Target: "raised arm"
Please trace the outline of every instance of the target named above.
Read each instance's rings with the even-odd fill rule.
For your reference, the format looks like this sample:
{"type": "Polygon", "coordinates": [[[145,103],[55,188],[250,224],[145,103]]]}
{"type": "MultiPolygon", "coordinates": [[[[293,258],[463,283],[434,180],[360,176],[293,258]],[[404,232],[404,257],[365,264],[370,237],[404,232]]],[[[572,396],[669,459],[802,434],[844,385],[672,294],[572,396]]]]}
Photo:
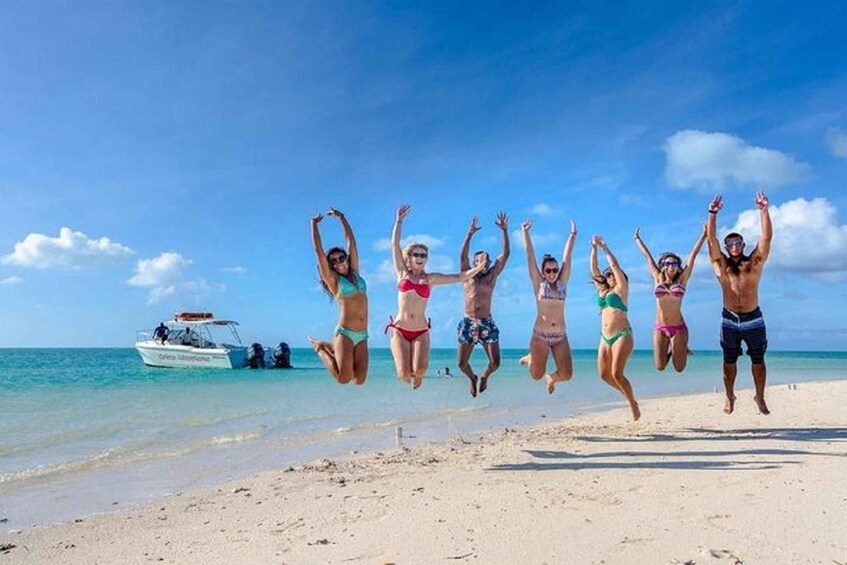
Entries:
{"type": "Polygon", "coordinates": [[[541,280],[541,274],[538,267],[532,242],[530,235],[530,231],[532,224],[532,220],[528,219],[521,224],[523,242],[525,247],[526,252],[529,275],[534,287],[538,287],[541,280]]]}
{"type": "Polygon", "coordinates": [[[460,268],[462,271],[469,270],[470,268],[469,252],[470,242],[474,234],[481,229],[478,225],[478,217],[474,216],[471,221],[464,239],[460,253],[460,268]]]}
{"type": "Polygon", "coordinates": [[[707,235],[707,227],[704,225],[703,229],[691,252],[688,258],[685,269],[680,276],[680,284],[685,285],[693,272],[694,264],[706,239],[707,235]]]}
{"type": "Polygon", "coordinates": [[[656,265],[655,260],[646,245],[640,237],[640,228],[636,228],[633,238],[638,248],[645,257],[649,269],[653,278],[658,281],[661,276],[661,272],[658,266],[656,265]]]}
{"type": "Polygon", "coordinates": [[[407,270],[400,245],[401,237],[401,228],[403,220],[408,216],[411,210],[411,206],[407,204],[403,204],[397,209],[395,222],[392,233],[392,252],[395,268],[398,278],[403,278],[406,274],[407,270]]]}
{"type": "Polygon", "coordinates": [[[337,289],[337,282],[327,260],[322,243],[318,224],[323,219],[323,215],[317,214],[311,218],[311,234],[313,246],[316,256],[319,274],[321,278],[327,285],[332,293],[334,294],[337,289]]]}
{"type": "Polygon", "coordinates": [[[706,228],[707,234],[708,249],[711,263],[716,276],[720,278],[723,274],[723,268],[724,256],[721,250],[716,231],[717,230],[716,221],[717,215],[723,206],[721,195],[716,195],[709,206],[707,224],[706,228]]]}
{"type": "Polygon", "coordinates": [[[570,276],[572,264],[572,254],[575,243],[577,232],[575,223],[571,218],[570,223],[570,231],[563,250],[562,258],[560,263],[561,267],[558,280],[564,283],[568,282],[570,276]]]}
{"type": "Polygon", "coordinates": [[[595,284],[599,288],[597,281],[598,279],[602,278],[602,274],[599,269],[597,255],[597,249],[598,243],[602,239],[597,235],[593,235],[591,241],[591,247],[589,264],[591,277],[595,284]]]}
{"type": "Polygon", "coordinates": [[[345,215],[340,211],[334,208],[330,208],[326,215],[336,217],[341,223],[345,238],[347,243],[349,267],[353,270],[359,272],[359,261],[357,245],[352,229],[345,215]]]}
{"type": "Polygon", "coordinates": [[[756,248],[753,252],[754,260],[757,258],[762,262],[766,261],[769,255],[773,232],[772,224],[768,209],[769,205],[769,201],[764,192],[760,190],[756,196],[756,204],[760,211],[761,221],[761,236],[756,248]]]}
{"type": "Polygon", "coordinates": [[[510,243],[508,231],[508,216],[503,212],[499,212],[496,219],[495,224],[501,231],[503,240],[502,251],[495,261],[492,269],[495,275],[499,275],[503,270],[510,255],[510,243]]]}
{"type": "Polygon", "coordinates": [[[616,288],[620,289],[621,298],[625,300],[627,298],[628,290],[628,282],[614,254],[610,250],[603,239],[601,237],[597,244],[604,252],[610,267],[616,279],[616,288]]]}

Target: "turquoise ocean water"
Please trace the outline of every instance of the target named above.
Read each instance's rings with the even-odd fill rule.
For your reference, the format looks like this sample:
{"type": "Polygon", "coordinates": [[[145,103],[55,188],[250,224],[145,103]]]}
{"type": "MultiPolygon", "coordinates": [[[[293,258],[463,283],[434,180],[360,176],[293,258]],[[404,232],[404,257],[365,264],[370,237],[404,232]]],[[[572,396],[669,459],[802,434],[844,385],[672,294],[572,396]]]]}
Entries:
{"type": "MultiPolygon", "coordinates": [[[[430,373],[419,390],[413,391],[394,377],[389,350],[372,350],[368,381],[363,387],[336,385],[309,348],[293,350],[291,370],[175,370],[144,367],[134,349],[0,349],[0,518],[4,529],[16,529],[125,507],[189,488],[210,485],[317,458],[394,448],[397,427],[402,426],[405,444],[444,440],[457,434],[464,436],[500,427],[538,423],[544,418],[561,418],[586,410],[621,405],[621,397],[596,377],[595,351],[574,351],[574,380],[559,385],[554,396],[547,395],[543,381],[534,382],[517,362],[525,350],[503,350],[501,369],[491,378],[489,390],[477,400],[469,397],[467,380],[456,368],[454,349],[432,350],[430,373]],[[436,368],[450,366],[453,378],[436,378],[436,368]]],[[[699,352],[690,358],[686,373],[655,372],[650,351],[637,351],[626,371],[639,398],[712,391],[721,386],[719,352],[699,352]]],[[[847,353],[768,352],[769,385],[847,378],[847,353]]],[[[739,388],[750,388],[749,359],[739,362],[739,388]]],[[[471,362],[480,371],[486,358],[478,347],[471,362]]]]}

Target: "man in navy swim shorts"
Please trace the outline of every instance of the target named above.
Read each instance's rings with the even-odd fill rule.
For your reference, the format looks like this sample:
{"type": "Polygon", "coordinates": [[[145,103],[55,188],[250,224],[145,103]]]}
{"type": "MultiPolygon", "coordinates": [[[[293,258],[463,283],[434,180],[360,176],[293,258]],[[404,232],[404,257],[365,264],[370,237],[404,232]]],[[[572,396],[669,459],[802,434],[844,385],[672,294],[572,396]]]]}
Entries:
{"type": "Polygon", "coordinates": [[[716,234],[716,218],[723,205],[721,196],[715,196],[709,207],[707,229],[710,260],[722,291],[723,303],[720,344],[723,352],[723,377],[726,395],[725,414],[732,414],[735,403],[734,385],[737,373],[737,359],[742,353],[742,342],[746,345],[751,361],[751,369],[756,393],[755,400],[759,412],[766,415],[770,413],[765,400],[766,367],[764,357],[767,346],[766,326],[759,306],[758,291],[764,264],[769,256],[773,231],[768,209],[768,200],[763,191],[758,191],[755,201],[760,212],[761,226],[761,237],[750,255],[744,255],[745,243],[740,233],[729,233],[724,239],[726,254],[721,251],[716,234]]]}

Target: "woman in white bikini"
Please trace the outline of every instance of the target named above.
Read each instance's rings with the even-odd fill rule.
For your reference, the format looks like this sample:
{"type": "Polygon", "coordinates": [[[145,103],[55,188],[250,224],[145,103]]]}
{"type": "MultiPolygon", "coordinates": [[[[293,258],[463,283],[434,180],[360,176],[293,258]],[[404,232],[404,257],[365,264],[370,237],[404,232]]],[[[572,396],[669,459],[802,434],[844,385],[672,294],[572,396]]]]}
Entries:
{"type": "Polygon", "coordinates": [[[537,314],[530,343],[530,353],[520,360],[522,364],[527,365],[532,378],[538,380],[544,377],[547,383],[547,389],[550,394],[554,393],[556,383],[570,380],[573,372],[572,356],[566,332],[565,313],[566,288],[571,270],[571,260],[576,234],[575,222],[570,222],[570,234],[565,243],[560,267],[556,259],[551,255],[545,254],[538,266],[530,234],[532,220],[527,220],[522,223],[522,234],[527,256],[527,263],[534,294],[536,298],[537,314]],[[556,370],[551,374],[546,373],[548,355],[552,353],[556,370]]]}

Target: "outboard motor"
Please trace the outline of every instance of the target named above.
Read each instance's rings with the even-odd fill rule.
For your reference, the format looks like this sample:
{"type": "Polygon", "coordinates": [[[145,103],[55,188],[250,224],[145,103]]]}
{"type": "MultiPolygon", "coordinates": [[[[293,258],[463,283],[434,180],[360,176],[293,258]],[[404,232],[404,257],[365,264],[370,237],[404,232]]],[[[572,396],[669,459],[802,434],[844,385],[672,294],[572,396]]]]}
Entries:
{"type": "Polygon", "coordinates": [[[264,368],[266,367],[265,358],[265,351],[261,344],[257,343],[253,343],[248,347],[247,354],[247,367],[254,369],[264,368]]]}
{"type": "Polygon", "coordinates": [[[291,352],[288,344],[284,342],[280,342],[273,350],[273,362],[275,368],[292,368],[291,361],[290,363],[291,352]]]}

